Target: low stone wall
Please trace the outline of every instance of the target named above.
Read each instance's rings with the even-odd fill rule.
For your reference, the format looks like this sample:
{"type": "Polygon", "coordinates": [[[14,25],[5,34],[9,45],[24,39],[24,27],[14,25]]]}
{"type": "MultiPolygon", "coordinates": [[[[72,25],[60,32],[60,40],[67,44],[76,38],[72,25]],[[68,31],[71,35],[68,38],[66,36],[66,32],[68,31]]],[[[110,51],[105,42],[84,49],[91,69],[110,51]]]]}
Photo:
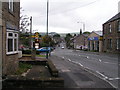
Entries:
{"type": "Polygon", "coordinates": [[[36,61],[31,60],[27,61],[29,60],[22,60],[18,62],[21,63],[35,65],[40,65],[47,66],[49,71],[51,75],[51,77],[46,77],[42,78],[38,77],[40,78],[30,78],[24,77],[20,75],[16,76],[18,75],[15,75],[7,76],[5,80],[4,79],[2,86],[3,84],[3,89],[6,88],[4,89],[13,88],[47,88],[60,87],[64,87],[64,79],[60,77],[59,78],[58,71],[54,65],[51,61],[52,60],[47,60],[47,59],[45,60],[34,60],[36,61]]]}
{"type": "Polygon", "coordinates": [[[46,65],[47,60],[46,62],[46,60],[41,61],[35,60],[36,61],[31,60],[29,61],[25,61],[21,60],[21,61],[18,62],[21,63],[34,65],[46,65]]]}
{"type": "Polygon", "coordinates": [[[49,78],[37,78],[33,79],[32,77],[32,79],[28,79],[23,77],[19,77],[15,76],[17,77],[13,76],[9,76],[9,78],[4,81],[2,85],[3,85],[3,89],[10,88],[47,88],[60,87],[64,87],[64,82],[63,78],[57,77],[59,78],[53,78],[55,77],[49,78]]]}
{"type": "Polygon", "coordinates": [[[48,60],[47,63],[47,65],[52,76],[57,77],[58,77],[58,71],[54,65],[51,61],[52,60],[48,60]]]}
{"type": "Polygon", "coordinates": [[[48,68],[50,72],[53,77],[58,77],[58,71],[54,65],[51,60],[47,59],[49,60],[45,59],[47,60],[37,60],[33,61],[33,60],[28,61],[24,61],[22,60],[18,62],[21,63],[34,65],[43,65],[48,66],[48,68]]]}

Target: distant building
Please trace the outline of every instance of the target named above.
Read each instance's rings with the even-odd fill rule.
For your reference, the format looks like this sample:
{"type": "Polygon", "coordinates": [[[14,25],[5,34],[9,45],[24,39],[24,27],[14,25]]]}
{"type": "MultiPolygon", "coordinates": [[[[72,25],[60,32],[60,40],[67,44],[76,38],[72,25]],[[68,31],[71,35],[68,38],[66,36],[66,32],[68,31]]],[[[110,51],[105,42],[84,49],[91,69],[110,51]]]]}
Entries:
{"type": "Polygon", "coordinates": [[[74,48],[77,49],[82,49],[80,50],[84,49],[87,49],[88,47],[87,48],[88,44],[87,39],[88,34],[81,34],[77,36],[75,36],[73,43],[74,41],[74,48]]]}
{"type": "Polygon", "coordinates": [[[102,31],[95,31],[91,32],[91,33],[88,37],[88,50],[93,51],[103,52],[102,51],[102,43],[103,45],[102,38],[103,38],[102,31]]]}
{"type": "Polygon", "coordinates": [[[51,32],[47,34],[50,36],[53,36],[58,33],[55,32],[51,32]]]}
{"type": "Polygon", "coordinates": [[[118,52],[120,49],[120,12],[113,17],[103,24],[103,51],[108,52],[118,52]]]}
{"type": "Polygon", "coordinates": [[[20,16],[19,18],[20,12],[20,4],[19,0],[16,0],[19,2],[13,2],[13,0],[7,0],[12,2],[0,2],[0,6],[2,6],[2,8],[0,8],[0,58],[2,58],[2,73],[3,75],[7,75],[13,73],[17,70],[18,64],[18,38],[19,26],[19,22],[20,16]]]}

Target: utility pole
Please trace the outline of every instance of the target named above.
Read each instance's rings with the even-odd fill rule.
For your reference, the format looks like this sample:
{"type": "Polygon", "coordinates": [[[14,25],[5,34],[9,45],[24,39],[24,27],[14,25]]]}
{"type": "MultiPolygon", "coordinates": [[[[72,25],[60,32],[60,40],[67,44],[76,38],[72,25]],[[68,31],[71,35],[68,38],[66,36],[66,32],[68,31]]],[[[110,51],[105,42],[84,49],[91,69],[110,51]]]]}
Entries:
{"type": "MultiPolygon", "coordinates": [[[[49,7],[49,0],[47,0],[47,24],[45,25],[47,25],[46,29],[47,27],[47,31],[46,34],[48,39],[48,19],[49,7]]],[[[46,53],[46,57],[48,60],[48,51],[46,53]]],[[[45,48],[48,50],[48,46],[45,48]]]]}
{"type": "Polygon", "coordinates": [[[30,18],[30,48],[32,52],[32,15],[30,18]]]}
{"type": "Polygon", "coordinates": [[[35,60],[36,51],[34,47],[33,48],[32,36],[32,15],[30,18],[30,40],[31,44],[30,42],[31,48],[31,56],[32,60],[35,60]]]}

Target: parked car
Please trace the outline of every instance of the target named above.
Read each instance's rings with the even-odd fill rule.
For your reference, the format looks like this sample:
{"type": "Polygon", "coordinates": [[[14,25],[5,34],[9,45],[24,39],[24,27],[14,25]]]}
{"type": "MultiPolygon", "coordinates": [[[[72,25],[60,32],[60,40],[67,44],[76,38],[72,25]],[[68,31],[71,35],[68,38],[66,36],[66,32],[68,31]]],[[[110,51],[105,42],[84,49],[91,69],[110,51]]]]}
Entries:
{"type": "Polygon", "coordinates": [[[61,48],[64,49],[63,45],[61,48]]]}
{"type": "Polygon", "coordinates": [[[50,52],[51,50],[51,48],[49,47],[43,47],[41,48],[36,50],[36,51],[45,52],[50,52]]]}

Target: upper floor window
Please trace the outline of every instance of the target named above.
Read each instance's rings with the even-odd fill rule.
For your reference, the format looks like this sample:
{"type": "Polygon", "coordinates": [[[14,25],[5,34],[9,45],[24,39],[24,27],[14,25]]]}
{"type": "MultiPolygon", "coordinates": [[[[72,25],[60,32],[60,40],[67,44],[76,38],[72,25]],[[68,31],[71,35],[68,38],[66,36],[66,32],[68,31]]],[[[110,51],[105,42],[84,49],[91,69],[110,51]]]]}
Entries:
{"type": "Polygon", "coordinates": [[[111,24],[109,24],[109,31],[111,34],[112,29],[111,31],[111,24]]]}
{"type": "Polygon", "coordinates": [[[13,12],[13,0],[9,0],[9,10],[13,12]]]}
{"type": "Polygon", "coordinates": [[[118,21],[118,31],[120,31],[120,21],[118,21]]]}

